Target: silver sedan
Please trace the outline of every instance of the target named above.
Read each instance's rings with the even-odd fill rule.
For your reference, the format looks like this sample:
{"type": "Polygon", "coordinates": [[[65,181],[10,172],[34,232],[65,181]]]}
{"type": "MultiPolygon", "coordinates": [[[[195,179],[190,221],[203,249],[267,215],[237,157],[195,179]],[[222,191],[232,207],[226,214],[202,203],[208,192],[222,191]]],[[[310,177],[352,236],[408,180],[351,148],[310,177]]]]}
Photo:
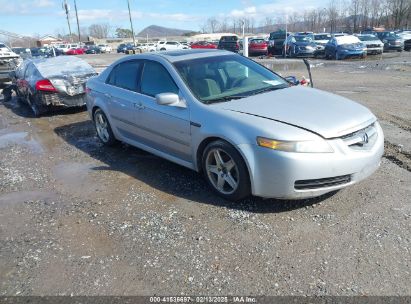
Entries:
{"type": "Polygon", "coordinates": [[[103,143],[109,145],[122,141],[194,170],[202,173],[213,190],[226,199],[239,200],[250,195],[288,199],[315,197],[353,184],[366,178],[378,168],[383,152],[384,135],[376,118],[366,107],[345,98],[315,89],[298,86],[290,86],[282,77],[251,60],[230,52],[214,50],[185,50],[127,56],[117,61],[87,83],[87,105],[89,114],[95,125],[98,136],[103,143]]]}

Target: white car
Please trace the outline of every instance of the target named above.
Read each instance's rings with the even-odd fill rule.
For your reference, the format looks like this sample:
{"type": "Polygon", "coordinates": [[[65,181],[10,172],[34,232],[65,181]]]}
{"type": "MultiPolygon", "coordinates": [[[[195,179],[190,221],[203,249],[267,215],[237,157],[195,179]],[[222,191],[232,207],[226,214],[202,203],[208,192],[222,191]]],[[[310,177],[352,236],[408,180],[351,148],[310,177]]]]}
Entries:
{"type": "Polygon", "coordinates": [[[105,53],[110,53],[112,50],[111,46],[110,46],[107,44],[99,44],[98,46],[104,54],[105,53]]]}
{"type": "Polygon", "coordinates": [[[159,51],[174,50],[189,49],[189,47],[178,42],[174,41],[159,41],[157,45],[157,46],[156,50],[159,51]]]}

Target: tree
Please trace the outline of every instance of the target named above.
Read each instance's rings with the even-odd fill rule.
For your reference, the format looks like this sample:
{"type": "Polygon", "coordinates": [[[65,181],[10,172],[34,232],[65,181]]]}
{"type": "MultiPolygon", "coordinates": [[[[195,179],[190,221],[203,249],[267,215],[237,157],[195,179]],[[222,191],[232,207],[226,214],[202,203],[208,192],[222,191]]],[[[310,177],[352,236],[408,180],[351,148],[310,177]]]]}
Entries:
{"type": "Polygon", "coordinates": [[[215,33],[217,30],[219,23],[219,22],[215,17],[211,17],[209,18],[208,18],[207,22],[207,26],[209,30],[211,33],[215,33]]]}
{"type": "Polygon", "coordinates": [[[118,38],[132,38],[132,31],[129,29],[117,28],[115,32],[116,32],[117,39],[118,38]]]}
{"type": "Polygon", "coordinates": [[[107,23],[103,23],[101,24],[94,24],[90,25],[88,29],[90,37],[91,36],[99,39],[106,38],[107,38],[108,35],[110,30],[110,25],[107,23]]]}

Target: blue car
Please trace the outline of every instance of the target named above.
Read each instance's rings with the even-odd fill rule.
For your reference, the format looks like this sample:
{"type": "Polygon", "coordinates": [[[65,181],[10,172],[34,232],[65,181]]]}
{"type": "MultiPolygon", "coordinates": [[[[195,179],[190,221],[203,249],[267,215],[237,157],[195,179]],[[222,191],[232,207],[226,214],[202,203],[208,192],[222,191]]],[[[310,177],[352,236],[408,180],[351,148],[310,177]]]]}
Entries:
{"type": "Polygon", "coordinates": [[[364,58],[366,56],[367,50],[366,46],[360,41],[358,37],[350,35],[342,35],[344,36],[339,36],[331,38],[325,47],[325,57],[328,59],[335,59],[337,60],[349,58],[356,57],[364,58]]]}

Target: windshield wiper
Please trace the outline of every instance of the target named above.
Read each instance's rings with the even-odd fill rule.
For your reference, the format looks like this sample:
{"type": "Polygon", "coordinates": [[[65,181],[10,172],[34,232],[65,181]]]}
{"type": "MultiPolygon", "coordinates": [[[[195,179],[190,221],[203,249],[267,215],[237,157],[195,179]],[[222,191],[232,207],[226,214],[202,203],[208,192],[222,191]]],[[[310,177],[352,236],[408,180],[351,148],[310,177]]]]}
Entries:
{"type": "Polygon", "coordinates": [[[255,95],[267,92],[276,90],[285,88],[288,86],[283,86],[279,87],[269,87],[259,90],[255,91],[250,94],[250,96],[253,95],[255,95]]]}
{"type": "Polygon", "coordinates": [[[204,103],[208,104],[227,101],[238,99],[239,99],[247,97],[248,96],[240,95],[234,95],[232,96],[225,96],[217,98],[204,101],[204,103]]]}

